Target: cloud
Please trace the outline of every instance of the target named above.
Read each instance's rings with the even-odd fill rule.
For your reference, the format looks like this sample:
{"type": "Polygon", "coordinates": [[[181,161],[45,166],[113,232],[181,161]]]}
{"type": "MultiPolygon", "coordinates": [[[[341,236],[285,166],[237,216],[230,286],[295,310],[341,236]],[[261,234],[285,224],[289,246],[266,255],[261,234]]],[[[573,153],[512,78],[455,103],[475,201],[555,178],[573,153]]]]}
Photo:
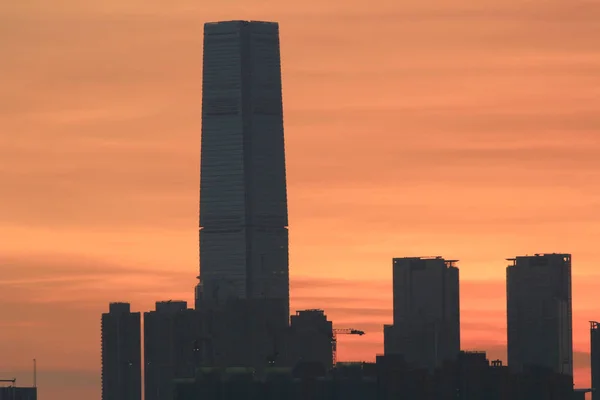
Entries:
{"type": "Polygon", "coordinates": [[[16,276],[33,279],[27,282],[36,283],[35,279],[74,279],[92,277],[96,278],[118,274],[148,274],[152,276],[172,276],[177,273],[160,270],[148,269],[141,265],[135,266],[121,264],[113,262],[108,262],[91,257],[75,256],[71,254],[40,254],[30,253],[28,254],[0,254],[0,266],[2,266],[3,274],[0,278],[0,283],[10,283],[10,279],[16,276]]]}
{"type": "MultiPolygon", "coordinates": [[[[377,327],[391,318],[390,257],[407,253],[454,253],[461,261],[464,344],[483,347],[504,339],[504,256],[540,248],[567,248],[574,253],[574,328],[578,349],[585,345],[588,318],[593,320],[596,276],[583,277],[596,269],[597,184],[598,117],[592,109],[598,97],[597,23],[600,7],[594,1],[538,0],[524,2],[493,0],[409,1],[378,0],[374,3],[307,0],[301,10],[282,1],[268,0],[210,2],[182,0],[168,6],[157,0],[84,2],[74,0],[4,2],[0,8],[3,96],[0,96],[0,181],[3,187],[0,202],[0,250],[30,254],[8,254],[1,259],[0,302],[8,317],[2,321],[0,352],[7,364],[37,355],[45,368],[59,368],[58,362],[93,369],[98,366],[98,317],[111,299],[131,300],[136,310],[150,309],[154,300],[171,297],[191,299],[197,265],[197,218],[203,21],[235,17],[281,21],[291,231],[292,304],[323,307],[336,323],[368,329],[368,338],[346,338],[340,352],[350,358],[367,358],[381,350],[377,327]],[[64,330],[75,320],[82,326],[77,331],[64,330]]],[[[97,385],[88,392],[60,394],[59,389],[41,392],[46,399],[97,397],[97,385]]]]}
{"type": "Polygon", "coordinates": [[[324,277],[320,278],[305,276],[291,276],[290,286],[292,290],[300,290],[321,289],[330,287],[360,290],[362,288],[369,290],[373,290],[383,289],[387,290],[391,288],[391,282],[380,280],[363,280],[335,278],[324,277]]]}
{"type": "Polygon", "coordinates": [[[146,268],[142,265],[129,264],[67,254],[4,254],[0,255],[0,266],[4,274],[0,278],[0,306],[3,310],[3,320],[0,335],[0,352],[5,355],[0,363],[0,368],[7,369],[22,365],[32,358],[37,357],[40,363],[40,376],[53,371],[78,365],[84,370],[99,365],[100,315],[108,310],[108,302],[121,301],[131,302],[133,311],[146,311],[152,309],[155,301],[182,298],[191,304],[194,275],[175,270],[162,270],[146,268]]]}
{"type": "Polygon", "coordinates": [[[327,307],[327,310],[330,316],[347,317],[351,316],[354,318],[362,318],[375,317],[383,319],[389,319],[392,315],[392,309],[390,308],[382,309],[384,308],[368,308],[360,307],[362,308],[338,307],[327,307]]]}
{"type": "MultiPolygon", "coordinates": [[[[192,274],[185,274],[180,271],[154,270],[146,268],[120,264],[98,259],[59,254],[12,255],[0,255],[0,265],[4,273],[0,280],[0,302],[14,305],[6,312],[12,315],[10,310],[16,311],[15,318],[23,311],[17,305],[27,303],[43,306],[54,307],[58,304],[71,307],[82,307],[97,306],[124,296],[147,298],[181,292],[181,287],[193,278],[192,274]]],[[[25,320],[36,320],[36,318],[25,318],[25,320]]]]}
{"type": "MultiPolygon", "coordinates": [[[[269,1],[273,17],[283,18],[286,111],[290,188],[297,193],[324,191],[340,199],[350,186],[368,193],[374,185],[390,187],[401,181],[408,197],[429,196],[413,187],[419,183],[434,191],[440,181],[451,183],[458,189],[477,183],[480,194],[494,185],[518,187],[575,185],[581,187],[587,171],[596,171],[593,137],[566,150],[565,142],[576,130],[581,137],[597,130],[599,121],[588,105],[595,94],[577,69],[587,65],[592,71],[599,61],[580,48],[563,55],[549,52],[499,54],[482,43],[465,42],[491,20],[501,24],[501,29],[490,28],[507,35],[511,27],[552,20],[586,23],[598,8],[591,4],[576,7],[557,0],[549,6],[536,1],[524,7],[492,1],[485,6],[456,2],[444,7],[412,1],[400,8],[388,1],[367,13],[379,17],[374,31],[361,1],[343,6],[312,3],[302,12],[319,16],[309,20],[269,1]],[[464,143],[492,136],[506,138],[491,149],[475,147],[462,149],[464,143]],[[556,90],[547,83],[554,67],[564,71],[561,79],[551,78],[556,85],[585,89],[562,91],[562,96],[551,96],[556,90]],[[451,23],[469,21],[470,30],[428,29],[431,21],[451,23]],[[393,42],[398,51],[412,57],[392,57],[387,50],[393,37],[416,37],[420,40],[393,42]],[[450,42],[460,45],[466,56],[446,56],[450,42]],[[404,17],[416,22],[408,24],[393,23],[382,16],[404,17]],[[546,130],[561,131],[548,149],[546,130]],[[353,164],[359,147],[364,162],[353,164]],[[534,145],[519,146],[534,137],[540,142],[534,145]],[[349,29],[358,23],[369,29],[349,29]],[[443,147],[462,142],[459,149],[443,147]],[[316,71],[317,75],[306,75],[305,70],[316,71]],[[535,76],[523,76],[533,68],[535,76]],[[374,62],[351,62],[357,58],[374,62]]],[[[22,15],[6,27],[20,34],[12,35],[5,68],[8,84],[14,85],[3,122],[16,136],[1,135],[4,162],[0,175],[6,189],[0,214],[2,220],[33,224],[43,221],[61,227],[133,225],[144,227],[157,222],[182,229],[197,213],[201,75],[201,51],[188,51],[201,48],[202,27],[193,13],[201,8],[207,17],[220,15],[214,7],[185,2],[167,10],[157,4],[137,8],[132,2],[80,8],[75,2],[51,11],[52,18],[38,19],[34,10],[14,9],[6,15],[22,15]],[[90,213],[88,209],[103,209],[102,213],[90,213]],[[44,198],[35,195],[43,190],[44,198]]],[[[409,223],[375,213],[365,216],[370,220],[389,220],[388,224],[409,223]]],[[[331,211],[313,199],[305,207],[314,209],[314,215],[331,211]]],[[[518,216],[513,220],[481,222],[500,225],[530,222],[518,216]]],[[[232,2],[222,7],[246,14],[250,11],[232,2]]],[[[580,28],[563,28],[580,39],[588,36],[580,28]]],[[[359,197],[363,208],[371,207],[368,195],[359,197]]],[[[447,225],[461,222],[447,219],[447,225]]]]}

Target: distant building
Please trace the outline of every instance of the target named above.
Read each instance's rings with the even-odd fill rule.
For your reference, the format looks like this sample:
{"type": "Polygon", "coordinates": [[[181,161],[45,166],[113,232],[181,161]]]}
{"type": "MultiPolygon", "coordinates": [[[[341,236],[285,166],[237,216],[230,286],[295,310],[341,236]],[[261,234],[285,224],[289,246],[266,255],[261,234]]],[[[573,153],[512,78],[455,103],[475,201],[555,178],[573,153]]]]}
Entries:
{"type": "Polygon", "coordinates": [[[288,364],[293,367],[302,362],[306,363],[317,362],[323,365],[324,369],[329,371],[333,366],[332,342],[333,336],[333,329],[332,322],[328,320],[323,310],[302,310],[297,312],[291,318],[288,343],[288,364]]]}
{"type": "Polygon", "coordinates": [[[199,235],[200,255],[200,278],[202,285],[202,297],[197,300],[198,308],[224,304],[230,299],[272,299],[282,302],[281,312],[272,316],[289,325],[288,209],[287,204],[279,30],[278,23],[253,21],[224,21],[204,24],[200,207],[199,235]]]}
{"type": "Polygon", "coordinates": [[[393,325],[384,326],[384,355],[402,355],[405,361],[414,367],[427,369],[431,371],[441,366],[444,361],[455,360],[460,351],[459,274],[459,269],[454,265],[456,260],[446,260],[440,256],[432,258],[393,258],[393,325]]]}
{"type": "Polygon", "coordinates": [[[202,370],[195,379],[180,380],[176,383],[174,400],[290,400],[294,399],[303,400],[377,400],[381,398],[377,396],[377,380],[375,375],[365,371],[361,365],[340,367],[334,374],[326,376],[312,373],[310,364],[304,369],[301,362],[295,369],[275,367],[267,369],[260,378],[253,369],[243,368],[210,369],[202,370]]]}
{"type": "Polygon", "coordinates": [[[110,303],[108,313],[102,314],[101,326],[102,366],[102,400],[141,400],[141,349],[140,312],[131,313],[129,303],[110,303]]]}
{"type": "Polygon", "coordinates": [[[407,364],[400,355],[378,356],[376,363],[340,363],[328,372],[318,363],[299,363],[294,369],[277,367],[269,368],[261,375],[251,368],[201,368],[194,379],[178,380],[175,385],[175,400],[397,400],[579,400],[577,391],[573,391],[572,382],[567,375],[555,373],[547,369],[533,368],[518,374],[512,374],[497,360],[490,365],[484,352],[461,352],[456,360],[446,363],[432,373],[424,369],[416,369],[407,364]]]}
{"type": "Polygon", "coordinates": [[[573,376],[572,323],[571,276],[571,254],[537,254],[533,256],[520,256],[509,260],[512,264],[507,267],[507,324],[508,366],[512,373],[519,373],[530,367],[548,368],[557,373],[573,376]]]}
{"type": "Polygon", "coordinates": [[[592,400],[600,400],[600,323],[595,321],[590,321],[590,341],[591,347],[590,351],[591,371],[591,380],[592,396],[592,400]]]}
{"type": "Polygon", "coordinates": [[[200,366],[205,367],[217,367],[221,368],[232,367],[254,368],[259,372],[274,364],[278,365],[284,361],[286,335],[289,328],[286,322],[279,317],[286,307],[279,299],[231,299],[225,305],[215,308],[209,307],[200,311],[202,322],[202,335],[200,343],[200,366]]]}
{"type": "Polygon", "coordinates": [[[144,313],[144,361],[145,365],[144,376],[145,400],[171,400],[173,395],[173,387],[172,383],[174,379],[194,377],[196,368],[199,361],[198,347],[201,336],[201,320],[199,314],[195,310],[187,308],[187,301],[164,301],[156,303],[156,310],[144,313]]]}
{"type": "Polygon", "coordinates": [[[455,376],[458,399],[505,400],[515,400],[515,394],[511,393],[510,380],[507,368],[503,366],[501,360],[494,360],[491,366],[485,351],[461,351],[456,362],[447,364],[437,373],[447,377],[455,376]]]}
{"type": "Polygon", "coordinates": [[[7,387],[0,387],[0,400],[37,400],[37,387],[21,387],[9,386],[7,387]]]}

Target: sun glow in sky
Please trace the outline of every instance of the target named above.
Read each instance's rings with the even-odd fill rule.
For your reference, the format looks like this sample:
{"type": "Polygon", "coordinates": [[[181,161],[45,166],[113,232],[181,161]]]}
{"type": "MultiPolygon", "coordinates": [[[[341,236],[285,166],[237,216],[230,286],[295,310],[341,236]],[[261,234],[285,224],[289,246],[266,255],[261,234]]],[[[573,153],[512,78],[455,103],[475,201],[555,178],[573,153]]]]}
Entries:
{"type": "Polygon", "coordinates": [[[588,320],[600,318],[598,261],[600,232],[600,3],[587,0],[403,0],[306,0],[298,3],[285,0],[179,0],[175,2],[152,0],[20,0],[0,3],[0,297],[0,374],[24,385],[31,381],[31,358],[38,358],[40,396],[47,400],[70,398],[100,399],[100,313],[108,310],[108,301],[129,301],[136,312],[150,310],[155,300],[184,299],[191,303],[196,282],[203,22],[227,19],[253,19],[279,21],[281,33],[290,226],[292,309],[322,307],[337,326],[366,330],[365,337],[340,337],[339,360],[372,360],[382,349],[382,324],[391,322],[391,261],[393,257],[437,255],[460,260],[462,347],[489,351],[490,358],[505,358],[505,258],[539,252],[572,252],[576,385],[589,385],[588,320]]]}

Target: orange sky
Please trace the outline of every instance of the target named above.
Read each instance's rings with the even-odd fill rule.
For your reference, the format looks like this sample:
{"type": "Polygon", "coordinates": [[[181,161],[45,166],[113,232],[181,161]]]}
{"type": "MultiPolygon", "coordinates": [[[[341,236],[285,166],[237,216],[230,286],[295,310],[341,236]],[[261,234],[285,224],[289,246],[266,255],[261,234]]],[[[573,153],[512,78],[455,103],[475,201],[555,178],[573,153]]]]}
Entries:
{"type": "Polygon", "coordinates": [[[488,349],[491,357],[505,358],[505,257],[538,252],[572,252],[576,384],[588,385],[588,319],[600,319],[598,258],[600,149],[600,3],[592,0],[370,0],[306,0],[299,2],[276,0],[86,0],[20,0],[0,3],[0,220],[0,374],[29,385],[31,358],[38,357],[40,393],[44,400],[74,398],[99,399],[99,318],[110,300],[131,301],[135,310],[148,311],[155,300],[181,298],[191,302],[197,267],[197,232],[203,21],[226,19],[261,19],[281,22],[290,225],[292,308],[322,307],[339,327],[363,328],[367,336],[340,338],[339,359],[371,359],[382,350],[382,324],[391,321],[391,257],[437,255],[461,260],[462,344],[465,349],[488,349]]]}

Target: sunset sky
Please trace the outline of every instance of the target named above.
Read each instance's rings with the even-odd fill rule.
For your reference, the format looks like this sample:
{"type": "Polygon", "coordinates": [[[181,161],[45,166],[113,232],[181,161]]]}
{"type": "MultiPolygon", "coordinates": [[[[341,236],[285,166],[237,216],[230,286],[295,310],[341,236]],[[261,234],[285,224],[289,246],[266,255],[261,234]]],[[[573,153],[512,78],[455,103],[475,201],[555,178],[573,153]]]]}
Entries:
{"type": "Polygon", "coordinates": [[[391,322],[392,257],[437,255],[460,260],[462,348],[488,350],[490,358],[506,358],[505,258],[539,252],[569,252],[573,254],[574,345],[577,386],[589,385],[588,320],[600,318],[598,261],[600,254],[600,2],[592,0],[306,0],[293,2],[288,0],[6,0],[0,2],[0,368],[0,379],[16,376],[18,385],[31,384],[31,360],[37,357],[40,400],[100,399],[100,314],[108,309],[108,301],[130,301],[135,311],[148,311],[156,300],[181,299],[192,302],[198,267],[198,218],[203,22],[247,18],[280,22],[290,225],[290,261],[292,309],[323,307],[336,326],[364,329],[365,337],[340,337],[339,360],[372,360],[383,348],[382,324],[391,322]]]}

